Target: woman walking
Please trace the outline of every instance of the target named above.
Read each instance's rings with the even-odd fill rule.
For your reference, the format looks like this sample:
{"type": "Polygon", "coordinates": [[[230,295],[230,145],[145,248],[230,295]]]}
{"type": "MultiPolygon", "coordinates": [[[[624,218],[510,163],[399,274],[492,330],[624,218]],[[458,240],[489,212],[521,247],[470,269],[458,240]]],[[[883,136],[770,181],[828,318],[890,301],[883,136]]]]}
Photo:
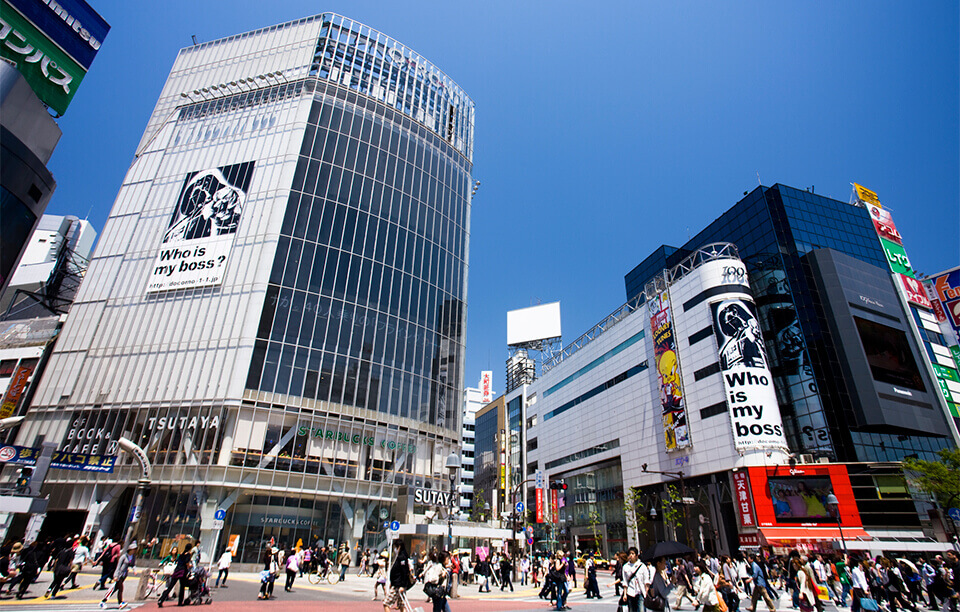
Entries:
{"type": "Polygon", "coordinates": [[[264,554],[263,559],[264,569],[260,572],[261,585],[257,600],[267,600],[272,597],[275,581],[279,572],[278,550],[275,546],[267,549],[264,554]]]}
{"type": "Polygon", "coordinates": [[[161,607],[168,597],[173,588],[179,584],[178,597],[178,605],[182,606],[185,588],[187,587],[188,575],[192,566],[192,544],[188,542],[184,546],[183,551],[177,556],[175,568],[168,581],[166,590],[161,595],[158,601],[158,607],[161,607]]]}
{"type": "Polygon", "coordinates": [[[118,558],[113,575],[114,582],[110,590],[104,597],[100,603],[100,607],[104,608],[109,598],[114,592],[117,594],[118,608],[123,610],[127,605],[123,598],[123,584],[128,575],[129,569],[134,566],[135,560],[135,554],[137,547],[137,543],[131,543],[123,554],[118,558]]]}
{"type": "Polygon", "coordinates": [[[432,601],[433,607],[433,612],[449,612],[447,597],[449,591],[451,560],[449,553],[444,551],[437,553],[432,552],[424,572],[424,591],[432,601]]]}
{"type": "Polygon", "coordinates": [[[299,561],[297,553],[291,549],[286,552],[285,566],[286,574],[286,580],[284,590],[287,592],[291,592],[296,577],[299,570],[299,561]]]}
{"type": "Polygon", "coordinates": [[[717,612],[719,609],[719,598],[716,586],[709,570],[703,562],[698,562],[694,567],[694,578],[693,587],[696,594],[697,601],[703,606],[703,612],[717,612]]]}

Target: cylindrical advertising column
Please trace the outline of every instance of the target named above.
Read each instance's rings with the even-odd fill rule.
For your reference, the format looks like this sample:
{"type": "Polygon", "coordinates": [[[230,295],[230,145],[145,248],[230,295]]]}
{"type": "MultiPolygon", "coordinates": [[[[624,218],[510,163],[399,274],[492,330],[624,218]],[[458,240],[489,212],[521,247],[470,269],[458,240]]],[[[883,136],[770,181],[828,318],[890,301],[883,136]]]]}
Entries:
{"type": "Polygon", "coordinates": [[[740,260],[726,259],[707,263],[698,271],[717,288],[729,287],[729,291],[716,292],[708,302],[718,349],[720,371],[724,386],[734,445],[743,458],[743,465],[768,464],[786,461],[788,450],[773,380],[755,305],[748,291],[749,283],[746,267],[740,260]]]}

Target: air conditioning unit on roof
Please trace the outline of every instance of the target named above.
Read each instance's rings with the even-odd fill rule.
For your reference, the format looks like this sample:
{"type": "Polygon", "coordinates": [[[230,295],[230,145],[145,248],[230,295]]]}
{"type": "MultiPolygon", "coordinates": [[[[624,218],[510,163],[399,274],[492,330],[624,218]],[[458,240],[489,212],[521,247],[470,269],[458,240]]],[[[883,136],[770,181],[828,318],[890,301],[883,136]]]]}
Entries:
{"type": "Polygon", "coordinates": [[[803,454],[799,455],[800,463],[805,464],[809,464],[814,462],[814,458],[812,454],[803,454]]]}

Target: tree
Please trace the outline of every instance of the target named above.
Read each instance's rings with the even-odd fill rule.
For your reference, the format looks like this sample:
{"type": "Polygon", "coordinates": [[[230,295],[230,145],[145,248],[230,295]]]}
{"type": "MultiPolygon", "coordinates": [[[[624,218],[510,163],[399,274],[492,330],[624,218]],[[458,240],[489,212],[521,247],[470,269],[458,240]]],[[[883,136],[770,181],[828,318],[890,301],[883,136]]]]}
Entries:
{"type": "Polygon", "coordinates": [[[470,512],[470,521],[477,522],[481,522],[482,518],[489,518],[484,516],[484,506],[485,502],[483,489],[480,488],[475,490],[473,496],[473,503],[470,512]]]}
{"type": "Polygon", "coordinates": [[[952,505],[957,506],[960,501],[960,447],[938,451],[939,461],[930,461],[908,458],[902,463],[905,475],[910,484],[921,490],[934,496],[942,506],[952,505]]]}
{"type": "Polygon", "coordinates": [[[679,541],[679,534],[683,525],[683,511],[682,506],[683,500],[680,491],[674,484],[667,485],[668,498],[662,506],[664,524],[673,527],[674,539],[679,541]]]}
{"type": "Polygon", "coordinates": [[[594,547],[596,551],[602,551],[602,537],[598,529],[598,525],[604,522],[602,519],[600,512],[594,509],[589,512],[589,522],[594,540],[594,547]]]}
{"type": "Polygon", "coordinates": [[[624,514],[626,523],[634,532],[638,547],[643,547],[644,543],[641,538],[641,534],[647,535],[647,525],[648,519],[647,514],[644,508],[646,496],[638,488],[629,488],[625,490],[624,499],[624,514]]]}

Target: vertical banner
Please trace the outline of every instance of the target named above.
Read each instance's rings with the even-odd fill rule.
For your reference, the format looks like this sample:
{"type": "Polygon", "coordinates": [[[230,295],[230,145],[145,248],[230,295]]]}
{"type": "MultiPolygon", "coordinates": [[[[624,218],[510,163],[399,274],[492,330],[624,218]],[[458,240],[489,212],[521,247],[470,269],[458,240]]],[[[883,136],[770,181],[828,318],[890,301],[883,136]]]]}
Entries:
{"type": "Polygon", "coordinates": [[[480,386],[481,392],[481,403],[485,405],[492,401],[492,371],[481,371],[481,382],[480,386]]]}
{"type": "Polygon", "coordinates": [[[166,230],[148,282],[147,293],[169,290],[219,285],[222,281],[247,198],[254,162],[236,164],[189,173],[186,177],[166,230]]]}
{"type": "Polygon", "coordinates": [[[689,434],[677,347],[673,328],[668,294],[665,290],[650,300],[648,305],[659,386],[666,451],[675,451],[692,446],[689,434]]]}
{"type": "Polygon", "coordinates": [[[753,304],[742,299],[734,298],[711,304],[714,329],[718,345],[721,369],[733,431],[735,448],[739,451],[772,448],[787,450],[782,424],[771,373],[767,365],[762,333],[756,317],[753,304]]]}
{"type": "Polygon", "coordinates": [[[22,398],[27,387],[28,380],[33,373],[38,363],[38,359],[25,359],[21,361],[16,370],[3,397],[2,405],[0,405],[0,418],[7,418],[13,416],[22,398]]]}
{"type": "Polygon", "coordinates": [[[740,470],[733,473],[735,503],[740,522],[743,527],[754,527],[755,523],[749,487],[748,475],[744,470],[740,470]]]}
{"type": "Polygon", "coordinates": [[[558,500],[558,491],[553,488],[550,492],[550,502],[551,522],[555,524],[559,523],[558,500]]]}
{"type": "Polygon", "coordinates": [[[535,500],[536,522],[539,523],[544,523],[544,495],[543,497],[544,489],[539,487],[535,489],[535,500]]]}

